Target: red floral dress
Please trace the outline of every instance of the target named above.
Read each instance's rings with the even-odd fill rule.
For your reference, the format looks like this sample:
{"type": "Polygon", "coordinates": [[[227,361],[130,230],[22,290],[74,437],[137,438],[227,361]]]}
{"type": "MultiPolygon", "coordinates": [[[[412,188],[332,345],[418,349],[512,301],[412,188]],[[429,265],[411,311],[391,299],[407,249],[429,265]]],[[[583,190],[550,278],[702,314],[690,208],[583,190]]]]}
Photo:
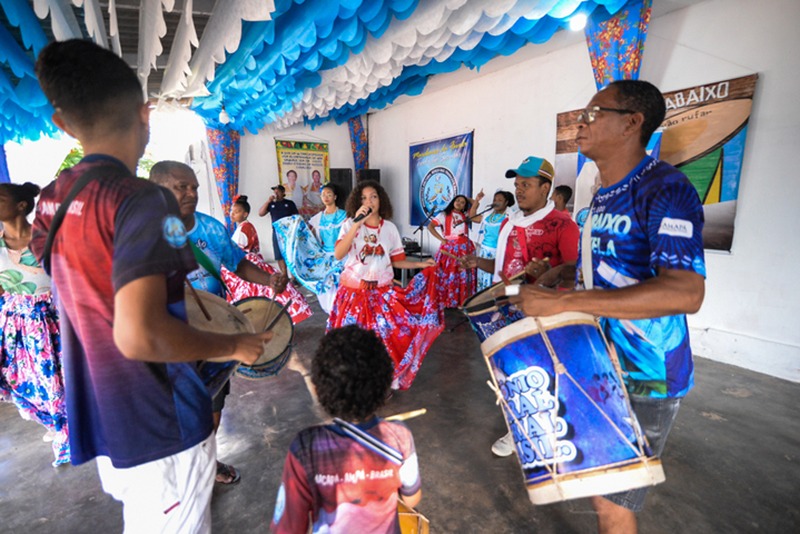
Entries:
{"type": "MultiPolygon", "coordinates": [[[[226,299],[232,303],[254,296],[273,298],[273,289],[267,286],[248,282],[240,278],[230,271],[222,267],[221,276],[228,290],[226,299]]],[[[259,253],[259,241],[255,229],[251,223],[243,221],[232,236],[235,243],[243,248],[247,253],[246,258],[258,267],[269,274],[273,274],[278,272],[265,261],[259,253]],[[243,241],[246,245],[242,246],[243,241]]],[[[305,297],[291,284],[287,284],[286,290],[275,297],[275,301],[284,306],[291,299],[291,304],[287,310],[294,324],[298,324],[312,315],[312,311],[305,297]]]]}

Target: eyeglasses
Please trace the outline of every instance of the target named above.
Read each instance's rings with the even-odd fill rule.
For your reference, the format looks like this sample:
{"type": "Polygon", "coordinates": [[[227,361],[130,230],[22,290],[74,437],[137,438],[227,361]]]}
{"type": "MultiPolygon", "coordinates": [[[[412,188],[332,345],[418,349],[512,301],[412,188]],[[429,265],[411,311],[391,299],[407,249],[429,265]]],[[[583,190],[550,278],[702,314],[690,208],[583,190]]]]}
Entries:
{"type": "Polygon", "coordinates": [[[622,114],[632,114],[637,112],[633,110],[609,108],[597,106],[591,106],[593,107],[588,107],[581,111],[578,116],[578,121],[586,124],[590,124],[594,122],[598,111],[611,112],[622,114]]]}

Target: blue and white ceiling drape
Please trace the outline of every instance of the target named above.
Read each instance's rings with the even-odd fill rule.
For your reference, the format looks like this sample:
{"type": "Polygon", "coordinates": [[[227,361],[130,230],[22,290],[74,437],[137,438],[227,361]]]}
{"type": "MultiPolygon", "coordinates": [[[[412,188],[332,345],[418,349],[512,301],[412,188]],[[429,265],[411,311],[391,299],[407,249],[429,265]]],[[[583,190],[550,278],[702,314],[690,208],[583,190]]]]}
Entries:
{"type": "MultiPolygon", "coordinates": [[[[339,123],[391,104],[402,95],[420,95],[431,76],[467,67],[478,68],[499,55],[511,55],[527,43],[544,43],[578,13],[602,20],[624,8],[625,0],[217,0],[200,39],[190,15],[197,0],[140,0],[138,70],[141,81],[146,81],[163,49],[164,14],[180,3],[185,13],[176,31],[160,89],[149,98],[193,98],[192,106],[210,127],[255,132],[265,129],[278,130],[297,124],[316,125],[332,119],[339,123]]],[[[132,54],[133,50],[120,50],[116,12],[118,0],[109,0],[105,18],[98,0],[32,0],[2,0],[3,11],[17,38],[0,27],[0,97],[4,117],[0,140],[35,138],[54,131],[49,119],[51,112],[33,77],[33,61],[46,40],[40,24],[48,23],[57,39],[87,36],[119,53],[132,54]],[[84,11],[84,20],[75,20],[73,5],[84,11]]]]}
{"type": "Polygon", "coordinates": [[[277,0],[271,21],[244,24],[241,46],[215,72],[213,81],[206,86],[210,94],[194,98],[193,108],[210,123],[216,121],[223,106],[231,120],[230,127],[255,132],[268,125],[278,129],[304,122],[313,126],[332,119],[340,123],[371,110],[382,109],[403,95],[416,95],[422,92],[430,76],[456,70],[463,65],[476,69],[498,55],[511,55],[527,43],[544,43],[576,14],[589,15],[601,5],[611,15],[624,6],[627,0],[395,0],[347,1],[307,0],[299,4],[277,0]]]}

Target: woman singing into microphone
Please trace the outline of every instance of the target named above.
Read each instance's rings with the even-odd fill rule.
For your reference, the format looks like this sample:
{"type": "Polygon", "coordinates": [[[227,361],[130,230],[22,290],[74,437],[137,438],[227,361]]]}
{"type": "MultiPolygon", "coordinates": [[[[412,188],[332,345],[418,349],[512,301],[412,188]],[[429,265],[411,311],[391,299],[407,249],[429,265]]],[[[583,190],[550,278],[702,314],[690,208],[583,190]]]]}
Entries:
{"type": "Polygon", "coordinates": [[[439,306],[432,259],[422,262],[406,260],[400,235],[395,225],[389,219],[393,212],[390,199],[381,185],[373,181],[361,181],[351,193],[346,204],[348,218],[342,226],[334,251],[335,258],[345,261],[340,283],[327,325],[327,331],[354,323],[372,330],[382,339],[394,364],[393,390],[409,388],[429,347],[444,328],[443,311],[439,306]],[[393,268],[422,269],[404,289],[395,285],[393,268]]]}
{"type": "Polygon", "coordinates": [[[476,269],[460,269],[458,259],[468,255],[474,255],[475,248],[469,237],[469,223],[467,219],[467,213],[470,206],[467,197],[463,195],[456,195],[443,211],[431,220],[428,229],[432,236],[442,242],[435,259],[438,267],[436,285],[442,289],[441,294],[443,308],[456,308],[461,306],[467,298],[471,297],[476,292],[476,269]],[[443,229],[443,235],[438,232],[437,228],[443,229]]]}
{"type": "MultiPolygon", "coordinates": [[[[494,259],[496,255],[498,237],[503,221],[509,217],[508,208],[514,206],[515,202],[514,195],[506,191],[497,191],[493,196],[492,213],[485,217],[477,214],[479,202],[485,197],[482,189],[476,197],[469,213],[469,218],[474,222],[480,223],[477,242],[480,248],[478,258],[494,259]]],[[[478,269],[477,279],[478,291],[488,288],[492,285],[493,274],[478,269]]]]}

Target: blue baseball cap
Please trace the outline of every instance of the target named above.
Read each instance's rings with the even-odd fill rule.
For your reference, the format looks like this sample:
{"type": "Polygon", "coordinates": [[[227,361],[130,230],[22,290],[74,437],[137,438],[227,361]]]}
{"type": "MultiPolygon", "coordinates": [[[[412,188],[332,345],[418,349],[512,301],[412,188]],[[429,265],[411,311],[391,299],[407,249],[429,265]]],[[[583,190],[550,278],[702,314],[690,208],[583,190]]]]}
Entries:
{"type": "Polygon", "coordinates": [[[546,159],[533,156],[529,156],[515,169],[510,169],[506,171],[505,178],[515,178],[516,176],[529,177],[539,176],[546,179],[551,182],[553,181],[554,173],[553,165],[546,159]]]}

